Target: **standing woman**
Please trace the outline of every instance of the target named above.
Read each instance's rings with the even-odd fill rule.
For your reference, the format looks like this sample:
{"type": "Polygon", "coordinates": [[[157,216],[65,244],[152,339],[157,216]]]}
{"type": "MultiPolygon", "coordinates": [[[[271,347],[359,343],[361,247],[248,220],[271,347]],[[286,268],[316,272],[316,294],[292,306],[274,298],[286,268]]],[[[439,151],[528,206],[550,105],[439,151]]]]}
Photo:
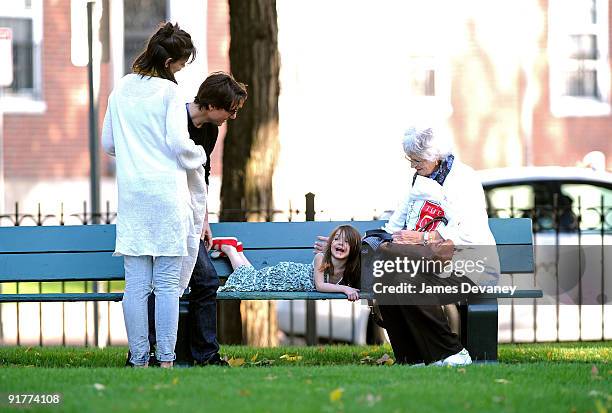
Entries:
{"type": "Polygon", "coordinates": [[[180,98],[174,74],[183,68],[189,59],[193,61],[196,52],[189,34],[170,23],[164,23],[150,39],[146,48],[134,62],[131,73],[122,78],[110,94],[102,132],[102,144],[108,154],[116,157],[116,171],[118,191],[118,206],[115,255],[123,256],[126,282],[123,303],[124,317],[133,366],[148,367],[149,352],[147,300],[151,292],[155,292],[155,318],[157,342],[157,357],[162,367],[172,367],[177,334],[180,289],[179,280],[184,268],[184,258],[189,256],[189,242],[197,225],[196,207],[191,200],[190,185],[206,160],[204,149],[189,139],[183,104],[180,98]]]}

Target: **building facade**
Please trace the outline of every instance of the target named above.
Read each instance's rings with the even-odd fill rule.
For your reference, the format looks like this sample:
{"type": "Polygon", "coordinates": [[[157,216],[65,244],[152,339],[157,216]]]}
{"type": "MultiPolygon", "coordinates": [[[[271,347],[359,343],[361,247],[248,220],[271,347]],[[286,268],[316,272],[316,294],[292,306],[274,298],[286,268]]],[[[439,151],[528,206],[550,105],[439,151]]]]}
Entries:
{"type": "MultiPolygon", "coordinates": [[[[513,2],[492,2],[483,0],[419,2],[386,0],[379,3],[315,0],[305,3],[277,0],[281,62],[280,130],[281,150],[275,181],[277,207],[302,204],[304,192],[316,192],[321,206],[336,208],[344,202],[360,205],[362,211],[393,206],[389,188],[365,176],[360,183],[339,187],[329,182],[326,168],[312,165],[333,165],[340,154],[360,166],[374,158],[387,160],[391,174],[406,175],[400,144],[402,127],[412,120],[434,119],[453,137],[458,156],[477,169],[498,166],[551,165],[574,166],[590,151],[598,150],[607,155],[607,167],[612,170],[612,144],[610,38],[611,9],[608,0],[521,0],[513,2]],[[359,199],[359,187],[373,188],[372,204],[359,199]]],[[[13,29],[13,84],[2,89],[3,125],[2,132],[3,212],[11,212],[18,201],[22,211],[34,212],[39,202],[46,213],[56,213],[63,201],[66,213],[79,212],[89,197],[88,94],[87,68],[83,66],[83,14],[87,0],[18,0],[0,3],[0,26],[13,29]]],[[[100,27],[98,92],[99,96],[98,125],[102,124],[107,98],[115,81],[128,72],[132,61],[158,22],[166,19],[177,22],[192,34],[199,51],[196,61],[178,75],[187,101],[208,72],[229,69],[229,14],[227,0],[97,0],[95,17],[100,27]]],[[[114,211],[114,171],[112,159],[102,154],[102,197],[114,211]]],[[[219,206],[222,140],[213,157],[212,211],[219,206]]]]}

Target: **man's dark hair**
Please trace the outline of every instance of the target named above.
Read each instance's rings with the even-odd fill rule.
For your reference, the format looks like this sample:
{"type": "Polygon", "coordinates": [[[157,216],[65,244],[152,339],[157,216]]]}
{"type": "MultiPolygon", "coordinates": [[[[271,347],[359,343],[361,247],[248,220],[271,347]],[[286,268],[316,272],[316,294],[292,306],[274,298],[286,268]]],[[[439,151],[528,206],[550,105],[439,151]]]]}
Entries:
{"type": "Polygon", "coordinates": [[[247,94],[246,85],[235,80],[232,75],[224,72],[214,72],[207,77],[201,85],[194,99],[194,103],[198,105],[199,109],[208,109],[211,107],[231,111],[247,99],[247,94]]]}
{"type": "Polygon", "coordinates": [[[187,59],[191,56],[190,64],[196,58],[196,50],[188,33],[180,29],[178,25],[168,22],[161,24],[159,29],[151,37],[148,42],[147,46],[135,60],[132,66],[133,71],[142,75],[157,76],[171,81],[177,83],[173,73],[165,65],[166,60],[170,58],[174,62],[183,59],[187,59]]]}

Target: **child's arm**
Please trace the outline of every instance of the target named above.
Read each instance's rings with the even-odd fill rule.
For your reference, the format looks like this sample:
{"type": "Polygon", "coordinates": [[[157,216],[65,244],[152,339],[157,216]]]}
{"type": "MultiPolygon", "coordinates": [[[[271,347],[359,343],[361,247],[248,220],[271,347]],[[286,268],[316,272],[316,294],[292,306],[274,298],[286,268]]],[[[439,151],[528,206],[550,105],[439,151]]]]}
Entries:
{"type": "Polygon", "coordinates": [[[359,299],[359,290],[348,286],[328,283],[324,281],[324,274],[320,271],[320,267],[322,263],[323,259],[323,254],[316,254],[314,261],[314,280],[315,286],[317,291],[322,292],[337,292],[344,293],[350,301],[355,301],[359,299]]]}

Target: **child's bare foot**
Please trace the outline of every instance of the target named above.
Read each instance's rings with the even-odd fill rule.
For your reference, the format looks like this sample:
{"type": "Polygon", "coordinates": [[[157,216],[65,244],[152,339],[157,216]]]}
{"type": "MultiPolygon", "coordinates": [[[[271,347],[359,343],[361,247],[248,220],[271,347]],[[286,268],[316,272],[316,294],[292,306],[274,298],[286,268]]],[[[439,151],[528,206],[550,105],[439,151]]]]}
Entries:
{"type": "Polygon", "coordinates": [[[160,362],[160,367],[163,368],[173,368],[173,362],[171,361],[167,361],[169,362],[160,362]]]}
{"type": "Polygon", "coordinates": [[[236,251],[236,247],[232,245],[226,244],[222,244],[219,246],[221,251],[226,254],[226,255],[236,251]]]}

